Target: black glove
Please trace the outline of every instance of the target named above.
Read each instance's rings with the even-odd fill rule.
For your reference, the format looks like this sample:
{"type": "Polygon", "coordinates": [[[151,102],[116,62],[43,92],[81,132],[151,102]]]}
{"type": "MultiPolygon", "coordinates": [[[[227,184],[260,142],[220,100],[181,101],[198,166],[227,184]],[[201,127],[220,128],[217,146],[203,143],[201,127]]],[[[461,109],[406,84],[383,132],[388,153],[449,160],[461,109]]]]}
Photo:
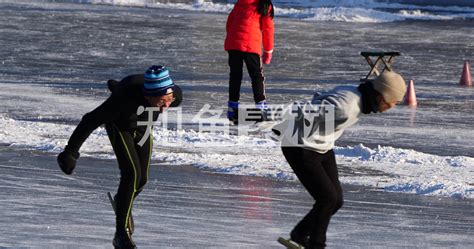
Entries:
{"type": "Polygon", "coordinates": [[[80,155],[79,152],[77,152],[71,151],[66,148],[65,150],[58,155],[57,159],[59,166],[64,173],[68,175],[72,174],[76,164],[76,160],[78,159],[80,155]]]}

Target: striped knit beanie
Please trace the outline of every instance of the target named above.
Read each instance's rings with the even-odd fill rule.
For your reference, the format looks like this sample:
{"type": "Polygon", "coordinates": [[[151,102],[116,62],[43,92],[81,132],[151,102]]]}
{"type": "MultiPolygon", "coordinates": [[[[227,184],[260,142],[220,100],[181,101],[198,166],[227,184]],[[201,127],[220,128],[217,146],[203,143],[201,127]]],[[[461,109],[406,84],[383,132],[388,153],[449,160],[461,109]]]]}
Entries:
{"type": "Polygon", "coordinates": [[[145,81],[143,87],[143,92],[145,96],[160,96],[168,94],[173,93],[173,89],[174,85],[172,80],[169,75],[169,71],[166,67],[159,65],[154,65],[148,68],[144,76],[145,81]]]}

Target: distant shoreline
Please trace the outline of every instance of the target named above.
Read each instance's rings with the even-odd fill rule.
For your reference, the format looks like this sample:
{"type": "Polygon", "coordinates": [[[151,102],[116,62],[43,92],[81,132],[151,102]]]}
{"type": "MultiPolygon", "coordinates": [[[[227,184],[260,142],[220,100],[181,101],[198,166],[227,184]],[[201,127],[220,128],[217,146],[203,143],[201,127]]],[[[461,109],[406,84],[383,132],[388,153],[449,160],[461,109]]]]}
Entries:
{"type": "Polygon", "coordinates": [[[469,7],[474,7],[474,1],[470,0],[432,0],[428,1],[424,0],[376,0],[379,2],[397,3],[406,4],[418,5],[425,6],[450,6],[469,7]]]}

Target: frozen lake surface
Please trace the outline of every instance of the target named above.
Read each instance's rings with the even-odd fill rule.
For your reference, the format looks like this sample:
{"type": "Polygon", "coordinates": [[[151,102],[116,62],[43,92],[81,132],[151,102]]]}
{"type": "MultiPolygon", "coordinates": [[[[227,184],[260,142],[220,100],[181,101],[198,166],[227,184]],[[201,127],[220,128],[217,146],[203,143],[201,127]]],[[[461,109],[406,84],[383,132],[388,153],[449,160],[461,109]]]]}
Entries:
{"type": "MultiPolygon", "coordinates": [[[[0,141],[18,147],[59,153],[81,116],[98,105],[109,95],[104,83],[110,78],[119,79],[129,74],[140,73],[150,65],[162,63],[169,67],[174,81],[184,89],[183,116],[183,131],[165,131],[155,128],[155,158],[173,165],[186,164],[231,174],[254,175],[285,179],[295,179],[275,143],[262,137],[226,136],[201,133],[195,117],[206,104],[221,113],[220,119],[224,121],[228,78],[227,54],[223,49],[226,14],[213,5],[214,12],[207,12],[194,5],[186,5],[194,11],[180,9],[174,5],[147,7],[34,2],[16,3],[6,1],[0,5],[0,42],[5,45],[0,48],[1,67],[0,92],[1,105],[0,114],[0,141]],[[174,141],[165,145],[161,141],[174,141]]],[[[338,162],[361,174],[349,174],[342,180],[346,183],[377,187],[392,191],[460,198],[472,198],[474,191],[474,134],[472,130],[474,119],[474,89],[458,86],[464,58],[469,59],[474,53],[474,21],[470,19],[392,21],[377,23],[338,21],[318,21],[287,17],[276,17],[275,51],[272,63],[265,68],[268,100],[270,104],[288,103],[295,100],[310,98],[315,91],[323,91],[342,84],[357,84],[370,68],[358,52],[370,50],[396,50],[402,53],[393,66],[408,79],[414,79],[419,106],[415,109],[400,106],[383,114],[365,115],[356,126],[349,128],[337,144],[338,162]],[[383,177],[365,173],[373,170],[381,171],[383,177]]],[[[80,153],[94,157],[113,158],[104,130],[99,129],[86,143],[80,153]]],[[[251,102],[251,86],[246,77],[243,86],[242,103],[251,102]]]]}
{"type": "MultiPolygon", "coordinates": [[[[136,228],[134,238],[139,248],[281,248],[275,239],[279,236],[286,236],[295,224],[311,207],[310,197],[298,183],[259,177],[227,175],[198,170],[190,166],[165,166],[155,162],[150,171],[149,183],[135,203],[134,214],[136,228]]],[[[28,152],[15,150],[2,146],[0,150],[0,184],[3,190],[0,194],[2,206],[0,248],[110,248],[114,230],[114,215],[106,194],[107,190],[114,192],[118,184],[119,171],[114,160],[102,160],[90,158],[81,159],[73,175],[65,176],[58,168],[54,155],[47,153],[28,152]]],[[[450,198],[443,198],[381,192],[374,189],[344,185],[345,205],[333,218],[328,233],[328,247],[336,248],[472,248],[474,244],[474,203],[470,200],[454,200],[450,198]]]]}
{"type": "MultiPolygon", "coordinates": [[[[109,95],[104,82],[111,78],[119,79],[129,74],[141,73],[152,64],[164,64],[170,68],[173,80],[184,89],[183,130],[154,129],[155,145],[150,182],[135,204],[137,227],[136,241],[141,248],[171,247],[186,248],[235,248],[277,248],[276,237],[287,234],[311,205],[310,198],[298,183],[282,156],[277,143],[262,135],[236,136],[199,132],[199,125],[194,118],[205,104],[223,113],[227,100],[228,65],[223,45],[226,16],[232,5],[219,1],[179,1],[181,5],[163,4],[131,6],[144,1],[137,0],[103,5],[56,3],[49,1],[0,1],[0,14],[0,175],[2,212],[0,236],[0,248],[110,248],[114,229],[114,218],[105,193],[115,190],[119,173],[104,129],[98,128],[83,146],[77,172],[71,176],[64,176],[57,167],[54,156],[62,149],[82,115],[96,107],[109,95]]],[[[393,67],[408,79],[414,80],[419,105],[417,109],[400,106],[384,114],[364,116],[358,124],[347,131],[336,145],[337,158],[345,191],[346,204],[334,218],[328,232],[328,245],[333,248],[404,248],[474,248],[473,232],[474,160],[474,89],[458,86],[464,60],[474,60],[474,23],[471,8],[390,5],[368,1],[340,1],[336,6],[294,6],[295,0],[290,5],[281,7],[276,17],[275,50],[272,64],[265,67],[268,102],[278,104],[309,98],[316,91],[323,91],[342,84],[356,84],[370,69],[359,52],[372,50],[401,51],[393,67]]],[[[250,83],[244,78],[242,102],[252,102],[250,83]]],[[[298,1],[307,4],[314,1],[298,1]]]]}

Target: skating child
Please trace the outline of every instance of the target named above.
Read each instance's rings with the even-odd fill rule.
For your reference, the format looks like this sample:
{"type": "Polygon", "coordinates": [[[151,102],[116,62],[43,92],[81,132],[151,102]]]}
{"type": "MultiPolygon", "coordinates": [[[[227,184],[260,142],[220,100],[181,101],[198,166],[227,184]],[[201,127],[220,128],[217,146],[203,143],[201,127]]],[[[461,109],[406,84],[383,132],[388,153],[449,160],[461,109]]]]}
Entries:
{"type": "Polygon", "coordinates": [[[274,24],[273,20],[274,14],[274,8],[271,0],[238,0],[228,17],[226,27],[227,34],[224,46],[229,55],[228,63],[230,68],[229,91],[229,96],[227,117],[232,122],[236,123],[238,119],[238,111],[240,96],[240,91],[243,74],[243,63],[245,63],[248,72],[251,79],[254,100],[257,108],[264,110],[266,106],[266,101],[263,69],[262,64],[269,64],[271,60],[272,56],[274,41],[274,24]]]}

